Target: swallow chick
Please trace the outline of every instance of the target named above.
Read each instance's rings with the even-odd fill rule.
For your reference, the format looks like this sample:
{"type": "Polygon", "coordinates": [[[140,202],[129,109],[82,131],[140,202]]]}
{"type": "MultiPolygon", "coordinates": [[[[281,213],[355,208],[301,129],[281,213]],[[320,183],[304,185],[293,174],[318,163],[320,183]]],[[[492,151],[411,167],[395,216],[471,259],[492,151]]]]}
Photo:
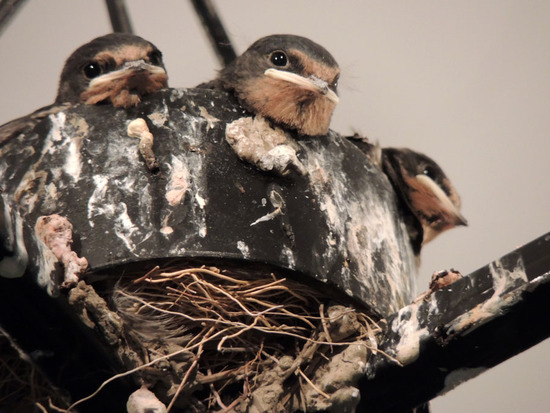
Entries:
{"type": "Polygon", "coordinates": [[[82,102],[88,104],[108,103],[114,106],[127,108],[139,104],[142,96],[167,86],[167,75],[160,50],[151,43],[138,36],[120,33],[112,33],[95,39],[75,50],[66,61],[60,77],[57,96],[54,103],[39,109],[27,116],[16,119],[0,126],[0,145],[18,134],[31,129],[41,120],[50,115],[82,102]]]}
{"type": "Polygon", "coordinates": [[[127,108],[139,104],[142,96],[167,86],[167,76],[160,50],[151,43],[138,36],[122,33],[112,33],[95,39],[77,49],[66,61],[61,76],[57,95],[55,103],[69,102],[73,103],[84,102],[88,104],[96,104],[102,102],[112,103],[116,107],[123,107],[127,108]]]}
{"type": "Polygon", "coordinates": [[[337,62],[326,49],[306,38],[293,35],[272,35],[260,39],[254,43],[240,56],[221,71],[215,80],[199,86],[227,91],[233,93],[248,111],[266,118],[277,125],[297,131],[301,135],[315,136],[327,134],[334,107],[338,104],[337,85],[340,72],[337,62]]]}
{"type": "Polygon", "coordinates": [[[460,225],[467,226],[467,221],[460,212],[461,203],[459,195],[439,165],[426,155],[404,148],[382,148],[382,167],[397,192],[421,225],[422,230],[421,245],[426,244],[444,231],[460,225]]]}

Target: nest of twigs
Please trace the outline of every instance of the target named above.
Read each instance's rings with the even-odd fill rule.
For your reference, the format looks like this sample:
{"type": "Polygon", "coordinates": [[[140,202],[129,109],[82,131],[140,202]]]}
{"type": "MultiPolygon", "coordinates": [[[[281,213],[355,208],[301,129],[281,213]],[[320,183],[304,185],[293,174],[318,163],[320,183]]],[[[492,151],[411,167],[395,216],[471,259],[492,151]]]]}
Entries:
{"type": "Polygon", "coordinates": [[[173,410],[196,411],[316,411],[327,409],[342,411],[355,408],[360,393],[354,387],[364,372],[368,350],[376,350],[375,335],[378,329],[374,321],[365,314],[348,307],[334,303],[328,295],[299,282],[267,273],[231,272],[209,267],[162,270],[157,268],[138,279],[122,279],[113,294],[116,311],[124,322],[125,330],[133,336],[133,349],[142,359],[142,365],[137,368],[142,382],[173,410]]]}

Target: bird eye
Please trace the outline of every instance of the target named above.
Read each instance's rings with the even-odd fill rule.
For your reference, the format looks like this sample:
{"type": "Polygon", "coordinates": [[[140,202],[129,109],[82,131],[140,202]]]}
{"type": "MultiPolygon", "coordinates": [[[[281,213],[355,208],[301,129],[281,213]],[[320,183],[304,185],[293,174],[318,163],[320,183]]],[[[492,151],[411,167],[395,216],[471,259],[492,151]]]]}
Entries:
{"type": "Polygon", "coordinates": [[[83,70],[84,74],[88,79],[92,79],[100,75],[102,70],[100,65],[97,63],[93,62],[86,65],[83,70]]]}
{"type": "Polygon", "coordinates": [[[436,176],[435,170],[433,168],[429,167],[425,167],[422,173],[428,177],[433,180],[435,180],[436,176]]]}
{"type": "Polygon", "coordinates": [[[337,75],[333,81],[329,86],[332,90],[336,92],[338,85],[339,79],[339,75],[338,77],[337,75]]]}
{"type": "Polygon", "coordinates": [[[154,50],[149,54],[149,58],[152,65],[158,66],[162,66],[162,55],[160,51],[156,50],[154,50]]]}
{"type": "Polygon", "coordinates": [[[276,66],[283,67],[287,65],[288,61],[288,59],[285,53],[281,51],[277,51],[272,53],[270,57],[270,61],[276,66]]]}

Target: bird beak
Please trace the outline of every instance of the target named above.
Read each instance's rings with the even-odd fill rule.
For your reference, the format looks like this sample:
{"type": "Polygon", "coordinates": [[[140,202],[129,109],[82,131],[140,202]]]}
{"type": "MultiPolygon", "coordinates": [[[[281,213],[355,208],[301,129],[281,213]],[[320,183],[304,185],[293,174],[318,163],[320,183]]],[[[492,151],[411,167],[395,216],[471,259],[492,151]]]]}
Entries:
{"type": "Polygon", "coordinates": [[[327,82],[312,75],[308,78],[295,74],[295,73],[269,68],[264,73],[265,76],[275,79],[287,81],[295,84],[305,89],[322,94],[329,100],[335,104],[339,103],[339,98],[335,92],[329,88],[329,84],[327,82]]]}
{"type": "Polygon", "coordinates": [[[426,190],[433,194],[439,203],[443,216],[447,217],[446,221],[447,227],[451,228],[460,225],[467,226],[467,221],[458,209],[458,208],[450,199],[441,188],[441,187],[434,182],[431,178],[423,174],[417,174],[416,178],[420,184],[426,188],[426,190]]]}
{"type": "Polygon", "coordinates": [[[150,75],[166,75],[166,71],[161,67],[150,64],[141,59],[140,60],[125,62],[120,69],[113,71],[97,77],[91,80],[89,86],[91,88],[101,86],[114,80],[121,79],[125,77],[129,77],[134,74],[137,73],[149,72],[150,75]]]}

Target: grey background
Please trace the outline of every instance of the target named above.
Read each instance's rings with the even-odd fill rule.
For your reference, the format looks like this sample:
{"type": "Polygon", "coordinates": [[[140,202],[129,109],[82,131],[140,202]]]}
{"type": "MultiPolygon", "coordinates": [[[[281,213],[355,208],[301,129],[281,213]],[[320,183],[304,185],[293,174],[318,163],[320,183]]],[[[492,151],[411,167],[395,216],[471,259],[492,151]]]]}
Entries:
{"type": "MultiPolygon", "coordinates": [[[[306,36],[326,47],[340,64],[342,74],[339,88],[341,100],[333,117],[332,128],[344,134],[358,131],[386,146],[406,146],[432,156],[444,169],[462,195],[463,211],[471,226],[444,233],[424,249],[419,274],[419,290],[424,290],[433,271],[454,267],[465,274],[550,230],[550,197],[548,179],[550,172],[550,1],[467,0],[445,1],[288,1],[266,2],[243,0],[217,2],[222,18],[239,53],[256,39],[267,34],[290,33],[306,36]]],[[[111,30],[103,1],[35,0],[28,2],[0,38],[0,124],[53,102],[63,62],[76,47],[111,30]]],[[[550,403],[550,340],[541,344],[433,401],[433,412],[546,412],[550,403]]],[[[156,44],[163,52],[172,87],[190,87],[214,77],[219,65],[189,4],[185,1],[127,0],[135,32],[156,44]]]]}

